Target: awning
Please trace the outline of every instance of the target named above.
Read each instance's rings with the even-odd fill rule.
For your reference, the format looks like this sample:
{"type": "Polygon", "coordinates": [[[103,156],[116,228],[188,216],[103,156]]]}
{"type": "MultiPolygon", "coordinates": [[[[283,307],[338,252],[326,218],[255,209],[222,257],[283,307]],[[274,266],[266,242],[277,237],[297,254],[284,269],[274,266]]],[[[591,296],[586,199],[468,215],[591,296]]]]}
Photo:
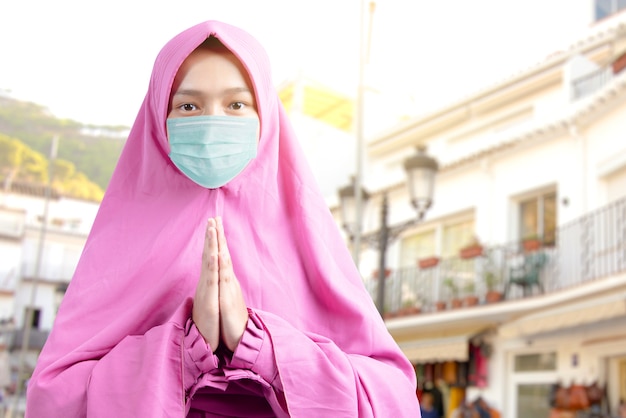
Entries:
{"type": "Polygon", "coordinates": [[[466,334],[453,337],[436,339],[422,340],[404,344],[400,344],[400,347],[409,360],[413,363],[422,363],[448,361],[467,361],[469,357],[469,338],[466,334]]]}
{"type": "Polygon", "coordinates": [[[448,361],[468,361],[469,357],[469,344],[471,340],[489,331],[491,326],[480,325],[482,326],[467,327],[462,330],[446,331],[435,333],[426,333],[415,339],[409,339],[398,342],[399,346],[407,358],[413,363],[422,363],[448,361]]]}
{"type": "Polygon", "coordinates": [[[530,315],[504,325],[500,327],[499,334],[504,337],[514,337],[540,334],[588,324],[619,317],[626,316],[626,294],[622,293],[618,293],[607,297],[599,298],[544,311],[530,315]]]}

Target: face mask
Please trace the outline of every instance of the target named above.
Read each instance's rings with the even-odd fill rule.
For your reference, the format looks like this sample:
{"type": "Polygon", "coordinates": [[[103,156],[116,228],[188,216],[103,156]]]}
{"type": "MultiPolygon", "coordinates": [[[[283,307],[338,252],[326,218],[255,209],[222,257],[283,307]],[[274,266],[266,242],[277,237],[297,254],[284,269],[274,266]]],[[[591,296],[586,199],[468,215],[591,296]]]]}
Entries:
{"type": "Polygon", "coordinates": [[[170,149],[169,157],[176,166],[190,179],[201,186],[212,189],[221,187],[229,182],[239,174],[257,154],[257,134],[259,122],[254,118],[248,118],[228,116],[193,116],[167,119],[167,126],[170,149]]]}

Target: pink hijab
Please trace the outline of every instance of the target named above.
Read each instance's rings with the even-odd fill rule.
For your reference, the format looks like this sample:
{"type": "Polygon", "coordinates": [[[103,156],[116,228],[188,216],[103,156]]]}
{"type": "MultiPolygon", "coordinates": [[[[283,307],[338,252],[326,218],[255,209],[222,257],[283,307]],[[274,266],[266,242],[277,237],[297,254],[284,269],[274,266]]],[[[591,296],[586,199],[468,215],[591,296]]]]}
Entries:
{"type": "Polygon", "coordinates": [[[235,270],[248,307],[260,317],[271,340],[289,415],[295,417],[419,417],[414,370],[387,331],[366,290],[320,192],[272,83],[268,58],[256,40],[242,30],[217,21],[207,21],[186,30],[167,43],[156,59],[148,91],[115,171],[50,336],[40,356],[28,389],[27,417],[185,417],[185,399],[180,377],[183,359],[181,344],[199,274],[205,226],[209,217],[222,216],[235,270]],[[245,65],[254,86],[261,125],[258,155],[239,176],[222,188],[211,190],[200,187],[183,175],[170,160],[165,126],[170,90],[177,70],[186,57],[211,34],[221,40],[245,65]]]}

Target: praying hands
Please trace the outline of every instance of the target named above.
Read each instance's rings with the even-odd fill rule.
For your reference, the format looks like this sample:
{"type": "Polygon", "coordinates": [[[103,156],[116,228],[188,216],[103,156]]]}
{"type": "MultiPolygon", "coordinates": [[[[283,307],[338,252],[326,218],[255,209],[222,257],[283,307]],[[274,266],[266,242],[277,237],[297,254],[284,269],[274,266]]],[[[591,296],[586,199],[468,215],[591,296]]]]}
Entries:
{"type": "Polygon", "coordinates": [[[248,318],[248,313],[239,282],[235,275],[227,244],[221,217],[208,219],[203,250],[201,274],[198,282],[194,299],[192,317],[193,321],[212,351],[216,351],[221,342],[230,351],[234,352],[245,330],[248,318]]]}

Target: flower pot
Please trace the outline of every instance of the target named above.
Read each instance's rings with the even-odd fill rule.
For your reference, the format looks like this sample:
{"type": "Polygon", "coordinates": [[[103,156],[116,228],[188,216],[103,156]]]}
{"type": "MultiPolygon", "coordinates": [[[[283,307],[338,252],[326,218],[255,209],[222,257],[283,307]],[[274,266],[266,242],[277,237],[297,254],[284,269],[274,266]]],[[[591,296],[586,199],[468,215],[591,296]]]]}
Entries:
{"type": "Polygon", "coordinates": [[[439,259],[440,258],[432,256],[434,257],[429,257],[418,260],[418,265],[421,269],[430,268],[435,266],[439,264],[439,259]]]}
{"type": "Polygon", "coordinates": [[[441,311],[446,310],[447,305],[445,301],[437,301],[436,304],[436,309],[437,311],[441,311]]]}
{"type": "Polygon", "coordinates": [[[459,298],[455,298],[450,301],[451,308],[454,309],[459,308],[463,306],[463,300],[459,298]]]}
{"type": "Polygon", "coordinates": [[[523,247],[526,252],[538,250],[542,245],[541,241],[538,239],[527,239],[522,242],[523,247]]]}
{"type": "MultiPolygon", "coordinates": [[[[379,277],[379,270],[374,270],[372,274],[372,276],[374,279],[378,279],[379,277]]],[[[389,277],[391,274],[391,269],[385,269],[385,278],[389,278],[389,277]]]]}
{"type": "Polygon", "coordinates": [[[486,294],[485,299],[487,303],[492,303],[500,301],[504,298],[502,292],[494,291],[488,291],[486,294]]]}
{"type": "Polygon", "coordinates": [[[482,255],[483,251],[483,247],[480,245],[473,245],[461,249],[460,252],[460,256],[463,260],[464,259],[474,258],[482,255]]]}
{"type": "Polygon", "coordinates": [[[399,312],[398,311],[399,316],[404,316],[413,315],[421,313],[421,308],[416,306],[411,306],[409,307],[401,308],[399,312]]]}
{"type": "Polygon", "coordinates": [[[479,299],[476,295],[469,295],[465,297],[464,302],[464,306],[468,307],[469,306],[473,306],[478,305],[479,299]]]}
{"type": "Polygon", "coordinates": [[[394,318],[398,316],[400,316],[399,315],[398,311],[395,311],[391,312],[384,312],[383,317],[385,319],[389,319],[394,318]]]}

